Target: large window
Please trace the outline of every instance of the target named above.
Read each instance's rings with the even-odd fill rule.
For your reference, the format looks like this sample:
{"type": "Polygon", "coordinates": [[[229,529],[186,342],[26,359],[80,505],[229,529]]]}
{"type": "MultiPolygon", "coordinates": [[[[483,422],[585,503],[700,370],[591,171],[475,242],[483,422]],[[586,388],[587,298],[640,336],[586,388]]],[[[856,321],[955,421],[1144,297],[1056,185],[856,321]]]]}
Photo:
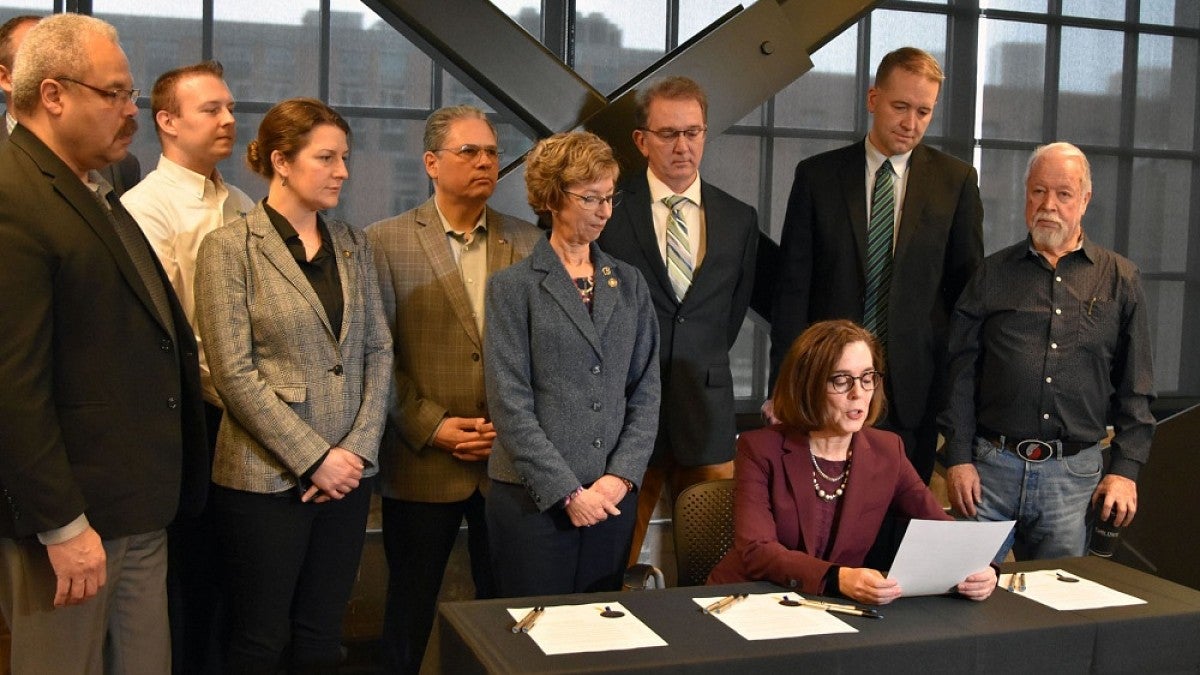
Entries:
{"type": "MultiPolygon", "coordinates": [[[[710,137],[702,171],[706,179],[759,208],[761,228],[777,241],[795,164],[803,158],[863,138],[869,125],[864,95],[881,54],[905,43],[922,47],[941,59],[948,76],[927,142],[974,163],[980,173],[987,253],[1024,237],[1022,173],[1029,153],[1038,143],[1062,139],[1081,145],[1093,162],[1094,197],[1083,224],[1090,237],[1128,256],[1142,268],[1153,324],[1157,387],[1161,395],[1200,396],[1200,357],[1184,346],[1200,342],[1200,235],[1200,187],[1197,115],[1200,2],[1185,0],[889,0],[812,55],[814,68],[718,137],[710,137]]],[[[262,196],[266,185],[244,168],[243,148],[268,106],[284,97],[306,94],[326,99],[350,119],[354,132],[350,181],[338,214],[359,227],[416,206],[431,193],[420,162],[422,120],[437,106],[468,101],[484,107],[472,83],[456,81],[442,66],[442,55],[422,52],[357,0],[179,0],[92,0],[92,11],[120,28],[137,85],[148,91],[157,73],[210,56],[223,62],[237,101],[241,147],[221,170],[253,196],[262,196]]],[[[558,55],[602,94],[608,94],[737,6],[739,0],[581,0],[565,4],[535,0],[494,0],[496,6],[558,55]]],[[[766,395],[767,329],[748,321],[733,353],[737,395],[747,411],[766,395]]],[[[502,110],[494,110],[508,161],[518,160],[532,143],[502,110]]],[[[18,13],[62,11],[62,0],[0,0],[0,21],[18,13]]],[[[147,111],[134,150],[148,171],[159,152],[147,111]]]]}

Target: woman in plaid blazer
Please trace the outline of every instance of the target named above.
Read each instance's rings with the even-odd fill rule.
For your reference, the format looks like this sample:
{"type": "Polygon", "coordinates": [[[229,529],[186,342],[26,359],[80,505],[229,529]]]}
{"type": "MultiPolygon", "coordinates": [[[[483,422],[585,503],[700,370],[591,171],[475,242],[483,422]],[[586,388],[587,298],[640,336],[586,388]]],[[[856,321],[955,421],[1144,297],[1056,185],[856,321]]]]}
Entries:
{"type": "Polygon", "coordinates": [[[392,349],[367,238],[342,222],[324,219],[319,212],[336,206],[347,171],[349,127],[336,112],[314,99],[289,99],[269,110],[247,152],[250,167],[270,180],[268,197],[243,219],[209,234],[198,253],[196,296],[200,328],[214,382],[226,408],[218,436],[213,466],[213,505],[225,568],[230,620],[225,669],[228,673],[334,669],[340,660],[341,623],[361,553],[377,451],[384,424],[391,377],[392,349]],[[280,662],[289,644],[290,662],[280,662]]]}

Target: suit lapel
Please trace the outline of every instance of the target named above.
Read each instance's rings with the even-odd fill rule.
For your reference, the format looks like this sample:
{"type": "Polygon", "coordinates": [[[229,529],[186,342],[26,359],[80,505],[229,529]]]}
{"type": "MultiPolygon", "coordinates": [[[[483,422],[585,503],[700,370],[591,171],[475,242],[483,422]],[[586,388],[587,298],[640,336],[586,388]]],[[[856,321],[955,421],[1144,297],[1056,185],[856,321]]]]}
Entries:
{"type": "Polygon", "coordinates": [[[325,310],[311,284],[300,269],[298,264],[272,224],[265,211],[260,207],[248,214],[247,223],[251,233],[258,238],[260,250],[265,258],[297,291],[311,307],[321,320],[329,336],[337,342],[338,337],[334,334],[325,310]]]}
{"type": "MultiPolygon", "coordinates": [[[[438,282],[441,286],[455,315],[475,346],[481,348],[482,342],[472,314],[472,309],[462,279],[461,272],[455,261],[433,199],[433,197],[419,207],[416,214],[417,230],[417,238],[438,282]]],[[[492,243],[490,223],[489,225],[489,267],[494,259],[490,248],[492,243]]]]}
{"type": "Polygon", "coordinates": [[[625,218],[633,232],[636,241],[643,255],[648,262],[654,278],[646,280],[656,282],[665,296],[678,304],[659,246],[654,226],[648,181],[643,173],[639,178],[628,183],[629,194],[618,208],[625,209],[625,218]]]}
{"type": "Polygon", "coordinates": [[[597,355],[603,357],[603,352],[599,339],[596,325],[582,302],[578,291],[569,277],[561,262],[547,242],[543,241],[538,244],[531,255],[531,268],[545,274],[541,284],[542,288],[550,295],[593,348],[597,355]]]}
{"type": "Polygon", "coordinates": [[[924,145],[917,145],[911,156],[905,187],[905,192],[895,250],[893,268],[906,254],[917,232],[923,209],[929,195],[928,166],[929,156],[924,145]]]}
{"type": "Polygon", "coordinates": [[[594,281],[594,289],[591,314],[591,321],[598,337],[604,335],[608,324],[614,312],[620,292],[619,286],[623,281],[621,274],[621,269],[616,261],[602,252],[594,242],[590,247],[592,258],[595,262],[593,275],[594,281]],[[611,284],[615,281],[616,285],[611,284]]]}
{"type": "MultiPolygon", "coordinates": [[[[164,319],[171,318],[161,316],[125,248],[98,199],[78,177],[56,156],[38,141],[36,146],[28,143],[28,138],[15,137],[11,139],[26,151],[44,173],[51,177],[51,185],[88,225],[108,250],[129,287],[139,299],[154,320],[170,334],[174,333],[174,329],[163,324],[164,319]]],[[[166,288],[165,277],[160,272],[160,278],[166,288]]],[[[26,131],[30,138],[37,139],[26,131]]]]}
{"type": "Polygon", "coordinates": [[[341,333],[337,340],[340,345],[347,336],[351,322],[349,318],[353,312],[358,311],[355,303],[356,291],[359,287],[358,271],[359,267],[355,258],[357,248],[353,233],[348,229],[333,225],[327,221],[327,227],[330,233],[331,241],[339,275],[343,298],[343,319],[341,323],[341,333]]]}
{"type": "Polygon", "coordinates": [[[846,200],[846,208],[857,249],[860,273],[865,277],[867,250],[867,234],[868,220],[866,202],[865,174],[866,170],[866,147],[859,143],[849,149],[839,171],[843,195],[846,200]]]}
{"type": "Polygon", "coordinates": [[[800,538],[803,542],[803,550],[811,552],[816,548],[813,535],[818,527],[815,517],[816,511],[816,496],[812,487],[812,471],[808,440],[802,433],[792,432],[783,437],[783,455],[781,459],[786,477],[797,504],[797,516],[800,528],[800,538]]]}
{"type": "Polygon", "coordinates": [[[846,468],[853,472],[847,481],[845,492],[842,497],[842,509],[838,522],[839,533],[832,542],[828,555],[829,560],[836,560],[843,554],[847,546],[861,545],[861,541],[856,542],[854,537],[848,535],[863,514],[869,503],[878,503],[878,490],[888,490],[892,488],[879,478],[880,467],[873,456],[873,449],[865,435],[860,432],[852,435],[851,446],[852,455],[850,465],[846,468]]]}

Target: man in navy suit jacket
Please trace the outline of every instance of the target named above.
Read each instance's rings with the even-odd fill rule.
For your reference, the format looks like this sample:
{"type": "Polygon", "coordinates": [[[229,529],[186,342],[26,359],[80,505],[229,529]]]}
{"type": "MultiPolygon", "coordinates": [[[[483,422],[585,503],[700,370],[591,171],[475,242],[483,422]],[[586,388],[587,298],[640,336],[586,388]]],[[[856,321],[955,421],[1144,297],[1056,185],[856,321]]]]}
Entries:
{"type": "Polygon", "coordinates": [[[918,474],[927,484],[934,469],[937,438],[935,418],[943,406],[946,373],[948,324],[955,302],[982,258],[982,208],[975,169],[962,161],[920,143],[936,106],[943,76],[937,61],[924,51],[906,46],[883,57],[866,103],[874,118],[866,140],[804,160],[797,166],[781,237],[781,263],[772,314],[772,386],[780,363],[792,341],[812,322],[838,318],[864,322],[868,251],[867,240],[869,201],[876,172],[887,159],[895,169],[895,211],[889,299],[883,321],[888,414],[880,427],[898,433],[918,474]]]}
{"type": "Polygon", "coordinates": [[[753,285],[758,235],[756,210],[699,178],[706,131],[707,98],[697,83],[685,77],[670,77],[653,83],[638,95],[634,141],[648,163],[648,169],[622,182],[623,197],[598,240],[601,249],[637,267],[646,278],[660,324],[662,397],[656,447],[639,492],[638,518],[629,560],[636,563],[648,522],[667,482],[672,500],[684,487],[707,480],[732,477],[735,431],[733,408],[733,384],[729,357],[749,305],[753,285]],[[682,216],[684,243],[670,233],[673,210],[682,216]],[[663,201],[674,196],[686,197],[672,209],[663,201]],[[681,264],[679,254],[689,259],[681,264]]]}

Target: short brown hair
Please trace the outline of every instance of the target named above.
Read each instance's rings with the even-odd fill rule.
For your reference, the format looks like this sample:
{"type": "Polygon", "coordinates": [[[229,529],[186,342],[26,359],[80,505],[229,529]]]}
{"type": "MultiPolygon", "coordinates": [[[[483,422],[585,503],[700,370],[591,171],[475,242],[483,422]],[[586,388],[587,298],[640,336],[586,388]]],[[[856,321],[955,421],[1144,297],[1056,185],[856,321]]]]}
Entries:
{"type": "Polygon", "coordinates": [[[704,91],[698,83],[691,79],[683,76],[672,76],[651,82],[646,88],[639,91],[636,98],[635,121],[635,129],[645,129],[648,122],[649,108],[654,99],[682,100],[695,100],[700,105],[703,119],[707,124],[707,97],[704,91]]]}
{"type": "Polygon", "coordinates": [[[16,49],[13,45],[13,35],[17,29],[26,24],[39,22],[42,17],[35,15],[21,15],[12,18],[0,25],[0,64],[11,71],[13,67],[16,49]]]}
{"type": "MultiPolygon", "coordinates": [[[[774,415],[784,424],[808,433],[825,428],[831,421],[828,406],[828,379],[832,374],[846,346],[856,342],[865,342],[870,350],[875,368],[881,373],[881,352],[878,341],[871,332],[849,320],[829,320],[813,324],[792,343],[782,363],[773,394],[774,415]]],[[[886,409],[886,397],[881,386],[874,389],[866,421],[867,426],[879,420],[886,409]]]]}
{"type": "Polygon", "coordinates": [[[885,55],[881,61],[876,72],[874,86],[878,87],[883,85],[892,72],[899,68],[911,73],[921,76],[940,85],[944,79],[944,74],[937,60],[931,55],[923,50],[913,47],[902,47],[885,55]]]}
{"type": "Polygon", "coordinates": [[[610,177],[616,182],[619,175],[619,166],[609,145],[597,135],[583,131],[556,134],[542,140],[531,150],[526,159],[526,182],[528,203],[535,212],[545,213],[557,208],[562,204],[565,197],[565,188],[573,184],[592,182],[610,177]]]}
{"type": "Polygon", "coordinates": [[[324,124],[333,125],[345,132],[349,141],[351,134],[350,127],[341,115],[320,100],[309,98],[292,98],[277,103],[267,112],[259,126],[256,139],[252,140],[247,147],[247,163],[251,170],[268,179],[273,178],[275,173],[271,158],[273,151],[279,151],[289,162],[307,145],[313,129],[324,124]]]}
{"type": "Polygon", "coordinates": [[[494,137],[498,137],[496,129],[492,122],[482,110],[476,107],[468,105],[459,105],[455,106],[444,107],[434,111],[427,119],[423,139],[425,151],[434,152],[443,148],[453,122],[464,119],[478,119],[484,121],[490,129],[494,137]]]}
{"type": "Polygon", "coordinates": [[[150,98],[152,115],[157,117],[157,113],[164,110],[173,115],[180,114],[178,97],[176,92],[177,86],[181,81],[189,77],[200,75],[210,75],[218,79],[223,79],[223,65],[214,60],[208,60],[195,64],[181,67],[170,70],[160,75],[153,85],[150,98]]]}

